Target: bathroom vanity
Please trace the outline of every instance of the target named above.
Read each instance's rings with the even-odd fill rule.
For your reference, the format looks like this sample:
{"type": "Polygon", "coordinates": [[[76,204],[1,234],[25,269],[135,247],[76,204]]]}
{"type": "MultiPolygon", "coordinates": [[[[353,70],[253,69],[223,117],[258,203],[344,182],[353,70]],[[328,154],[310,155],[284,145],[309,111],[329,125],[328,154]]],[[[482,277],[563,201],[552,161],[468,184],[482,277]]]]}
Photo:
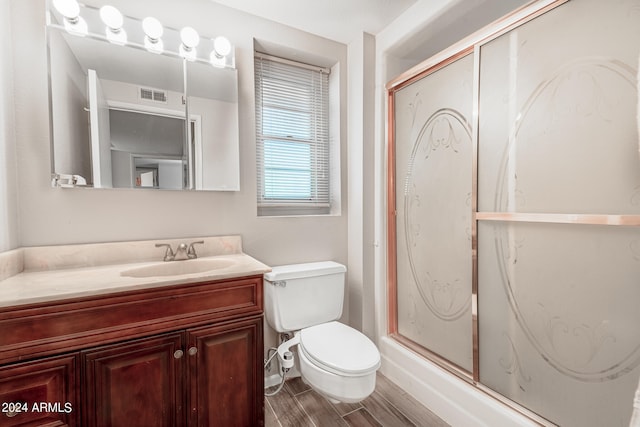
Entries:
{"type": "Polygon", "coordinates": [[[237,250],[240,244],[230,244],[215,242],[227,254],[202,256],[198,260],[174,261],[189,266],[200,261],[225,260],[212,270],[156,277],[155,265],[165,275],[167,262],[148,262],[38,271],[25,270],[0,282],[0,425],[80,425],[84,426],[125,425],[181,426],[200,425],[263,425],[263,310],[262,275],[270,268],[237,250]],[[51,294],[48,299],[38,284],[50,280],[51,294]],[[146,277],[130,277],[130,271],[145,272],[146,277]],[[84,279],[88,283],[83,291],[74,290],[84,279]]]}

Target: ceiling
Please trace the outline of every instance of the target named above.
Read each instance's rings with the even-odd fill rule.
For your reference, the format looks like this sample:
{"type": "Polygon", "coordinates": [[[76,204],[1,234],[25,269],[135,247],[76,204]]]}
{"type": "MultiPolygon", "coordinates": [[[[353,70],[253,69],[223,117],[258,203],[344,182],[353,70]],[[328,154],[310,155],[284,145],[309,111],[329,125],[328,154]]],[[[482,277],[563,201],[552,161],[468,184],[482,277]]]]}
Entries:
{"type": "Polygon", "coordinates": [[[258,16],[314,34],[346,44],[352,41],[363,31],[375,35],[418,0],[267,0],[211,0],[217,3],[258,16]]]}
{"type": "MultiPolygon", "coordinates": [[[[376,35],[407,10],[419,2],[426,2],[432,5],[434,12],[424,17],[423,25],[414,31],[413,35],[394,48],[394,56],[408,62],[403,65],[406,69],[426,59],[501,17],[531,1],[528,0],[323,0],[209,0],[216,3],[336,41],[347,44],[355,40],[363,32],[376,35]]],[[[419,9],[424,13],[429,7],[419,9]]]]}

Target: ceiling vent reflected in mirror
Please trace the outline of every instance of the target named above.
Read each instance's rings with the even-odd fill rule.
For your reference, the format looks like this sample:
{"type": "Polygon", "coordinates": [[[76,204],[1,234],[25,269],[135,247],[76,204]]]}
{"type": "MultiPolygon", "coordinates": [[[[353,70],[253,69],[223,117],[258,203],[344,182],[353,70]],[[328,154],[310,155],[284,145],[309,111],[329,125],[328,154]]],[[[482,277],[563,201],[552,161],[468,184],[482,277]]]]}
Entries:
{"type": "Polygon", "coordinates": [[[152,101],[161,103],[166,104],[167,102],[167,95],[166,91],[141,87],[139,91],[139,95],[140,99],[148,101],[152,101]]]}

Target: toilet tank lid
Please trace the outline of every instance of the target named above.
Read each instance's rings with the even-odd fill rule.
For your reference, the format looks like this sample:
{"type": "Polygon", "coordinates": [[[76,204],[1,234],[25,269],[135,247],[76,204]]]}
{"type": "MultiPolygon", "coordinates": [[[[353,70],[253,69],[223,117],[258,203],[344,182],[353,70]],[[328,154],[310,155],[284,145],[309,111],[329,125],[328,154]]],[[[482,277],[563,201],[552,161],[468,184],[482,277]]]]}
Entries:
{"type": "Polygon", "coordinates": [[[272,267],[272,271],[264,274],[264,278],[268,281],[273,281],[294,279],[319,276],[346,272],[346,268],[344,265],[331,261],[324,261],[322,262],[317,262],[278,266],[272,267]]]}

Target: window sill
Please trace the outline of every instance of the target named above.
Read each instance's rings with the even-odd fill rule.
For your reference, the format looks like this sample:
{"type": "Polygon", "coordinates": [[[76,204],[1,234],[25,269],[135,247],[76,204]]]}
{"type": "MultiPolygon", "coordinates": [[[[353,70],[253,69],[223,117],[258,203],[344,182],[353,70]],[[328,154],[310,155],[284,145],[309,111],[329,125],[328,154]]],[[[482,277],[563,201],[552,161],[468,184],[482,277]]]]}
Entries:
{"type": "Polygon", "coordinates": [[[269,205],[264,205],[258,206],[257,211],[258,217],[280,217],[303,216],[328,216],[332,215],[332,210],[330,205],[308,205],[310,206],[291,204],[271,204],[269,205]]]}

